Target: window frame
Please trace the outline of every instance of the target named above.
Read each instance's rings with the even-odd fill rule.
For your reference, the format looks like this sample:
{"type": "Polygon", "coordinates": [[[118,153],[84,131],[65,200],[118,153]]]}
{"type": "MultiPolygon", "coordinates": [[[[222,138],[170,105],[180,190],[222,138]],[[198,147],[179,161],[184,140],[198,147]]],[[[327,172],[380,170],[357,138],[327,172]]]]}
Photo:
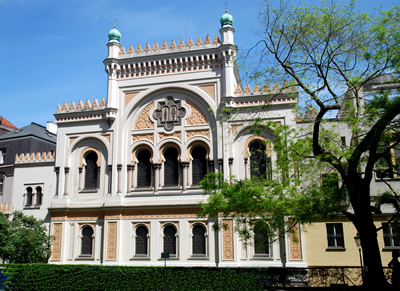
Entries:
{"type": "MultiPolygon", "coordinates": [[[[200,186],[200,182],[204,177],[204,176],[208,174],[209,170],[208,168],[208,164],[209,160],[207,159],[208,153],[207,149],[204,146],[200,145],[195,145],[191,150],[190,154],[191,154],[191,179],[191,186],[198,187],[200,186]],[[198,174],[194,171],[195,169],[195,160],[199,160],[201,164],[203,161],[204,163],[203,167],[204,173],[202,177],[198,183],[195,183],[195,174],[198,174]],[[205,153],[204,160],[200,159],[196,159],[198,158],[194,156],[193,153],[197,148],[199,148],[203,149],[205,153]]],[[[196,177],[196,181],[198,178],[199,177],[196,177]]]]}
{"type": "Polygon", "coordinates": [[[153,168],[153,164],[151,161],[152,157],[152,153],[149,149],[145,148],[139,150],[136,155],[136,159],[137,163],[136,168],[136,188],[143,189],[149,189],[153,187],[153,175],[154,177],[153,168]],[[151,181],[149,182],[149,186],[140,186],[139,183],[139,176],[141,171],[140,164],[141,164],[139,156],[144,151],[148,152],[149,154],[149,158],[148,165],[150,169],[148,174],[151,176],[147,177],[151,181]]]}
{"type": "MultiPolygon", "coordinates": [[[[182,184],[182,173],[179,160],[180,154],[180,152],[178,148],[174,147],[168,147],[163,150],[163,159],[164,157],[163,166],[163,187],[166,188],[180,188],[182,184]],[[176,175],[177,184],[166,184],[167,161],[166,155],[165,155],[167,151],[171,150],[171,149],[175,150],[177,154],[176,163],[177,170],[175,171],[177,172],[176,175]]],[[[171,159],[171,161],[176,162],[171,159]]]]}
{"type": "Polygon", "coordinates": [[[83,259],[94,259],[95,249],[95,226],[90,224],[82,224],[84,225],[80,225],[78,239],[78,249],[79,253],[78,258],[83,259]],[[83,231],[85,228],[89,228],[92,230],[91,245],[91,254],[84,254],[82,253],[83,241],[83,231]]]}
{"type": "Polygon", "coordinates": [[[188,244],[190,245],[188,246],[189,252],[189,259],[209,259],[209,241],[208,228],[206,223],[204,222],[193,222],[193,223],[190,227],[190,234],[188,244]],[[195,235],[193,231],[195,227],[202,227],[204,230],[204,250],[205,250],[204,254],[195,254],[194,251],[194,239],[195,235]]]}
{"type": "Polygon", "coordinates": [[[340,223],[326,223],[327,244],[327,249],[332,250],[344,250],[345,248],[345,243],[344,234],[343,223],[338,222],[340,223]],[[330,233],[329,227],[327,226],[332,226],[332,232],[330,233]],[[335,244],[331,245],[330,240],[330,238],[334,243],[335,244]],[[337,233],[339,229],[341,233],[337,233]],[[342,243],[342,245],[339,244],[342,243]]]}
{"type": "Polygon", "coordinates": [[[151,243],[150,238],[150,225],[147,223],[136,223],[138,224],[133,224],[132,229],[132,234],[131,238],[132,244],[131,242],[132,247],[131,252],[131,259],[142,260],[149,260],[150,258],[151,243]],[[141,227],[144,227],[147,231],[146,240],[147,238],[147,253],[145,254],[138,254],[136,253],[137,237],[137,229],[141,227]]]}
{"type": "Polygon", "coordinates": [[[161,235],[161,246],[160,257],[159,259],[162,260],[161,255],[161,253],[164,253],[165,251],[165,228],[170,226],[174,228],[175,230],[175,254],[173,254],[169,253],[170,257],[170,259],[179,259],[179,227],[177,223],[167,222],[162,225],[161,230],[160,237],[161,235]]]}
{"type": "Polygon", "coordinates": [[[252,258],[255,259],[271,259],[272,257],[272,245],[271,240],[266,230],[263,230],[266,232],[262,234],[265,235],[267,239],[266,245],[267,244],[268,253],[258,253],[257,246],[256,236],[260,234],[257,234],[257,224],[256,224],[253,230],[253,238],[251,251],[252,253],[252,258]]]}
{"type": "Polygon", "coordinates": [[[272,170],[271,157],[268,156],[268,145],[266,140],[262,139],[255,139],[250,142],[249,142],[247,146],[248,156],[248,174],[250,178],[254,178],[263,179],[269,180],[272,179],[272,170]],[[252,163],[252,157],[254,158],[255,154],[252,148],[255,144],[259,144],[264,147],[264,149],[260,149],[258,150],[262,150],[264,163],[265,163],[264,173],[260,173],[260,175],[254,175],[252,163]]]}
{"type": "MultiPolygon", "coordinates": [[[[398,233],[395,233],[393,229],[392,224],[386,223],[382,223],[382,228],[384,247],[386,249],[400,249],[400,231],[398,233]],[[387,240],[389,240],[390,244],[391,245],[387,245],[387,240]],[[395,241],[396,239],[397,241],[397,242],[395,241]]],[[[400,225],[397,225],[398,228],[400,229],[400,225]]]]}
{"type": "MultiPolygon", "coordinates": [[[[86,152],[83,158],[84,161],[83,188],[82,192],[92,191],[97,192],[99,189],[99,182],[100,178],[99,174],[100,170],[100,166],[98,164],[99,159],[101,159],[101,156],[95,151],[91,150],[86,152]],[[89,183],[94,185],[94,187],[88,187],[88,186],[89,182],[86,180],[90,179],[88,177],[89,174],[88,169],[89,165],[88,167],[88,156],[91,157],[92,155],[96,155],[97,157],[96,161],[92,161],[90,162],[94,162],[94,166],[93,173],[95,177],[94,181],[95,180],[96,181],[89,183]]],[[[89,185],[89,186],[93,186],[91,185],[89,185]]]]}
{"type": "Polygon", "coordinates": [[[3,195],[5,191],[5,176],[1,175],[0,176],[0,195],[3,195]]]}

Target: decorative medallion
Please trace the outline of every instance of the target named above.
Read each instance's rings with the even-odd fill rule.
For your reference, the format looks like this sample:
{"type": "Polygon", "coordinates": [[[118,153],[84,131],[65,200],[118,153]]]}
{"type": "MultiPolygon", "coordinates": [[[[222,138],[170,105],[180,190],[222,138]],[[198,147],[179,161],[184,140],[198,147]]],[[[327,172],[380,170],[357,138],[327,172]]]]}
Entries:
{"type": "Polygon", "coordinates": [[[153,113],[153,118],[157,120],[157,127],[164,127],[165,130],[169,131],[173,130],[175,125],[181,125],[181,119],[185,116],[186,112],[185,108],[181,107],[181,101],[176,100],[171,96],[166,97],[164,102],[160,102],[157,104],[157,108],[153,113]]]}

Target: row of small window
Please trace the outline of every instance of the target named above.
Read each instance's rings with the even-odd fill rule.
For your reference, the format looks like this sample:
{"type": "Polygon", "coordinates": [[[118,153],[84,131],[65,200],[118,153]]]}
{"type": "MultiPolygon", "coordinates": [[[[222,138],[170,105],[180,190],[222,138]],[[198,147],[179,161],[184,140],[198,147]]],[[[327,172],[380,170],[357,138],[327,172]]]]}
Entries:
{"type": "MultiPolygon", "coordinates": [[[[196,224],[192,227],[191,248],[192,257],[207,257],[208,236],[206,227],[202,224],[196,224]]],[[[134,230],[134,257],[138,257],[149,258],[149,253],[150,239],[149,230],[146,225],[137,225],[134,230]]],[[[163,253],[170,253],[170,257],[178,257],[178,249],[179,237],[177,228],[172,224],[166,224],[162,230],[163,236],[163,253]]],[[[254,238],[255,254],[256,255],[270,256],[270,245],[267,233],[263,228],[256,229],[254,238]]],[[[92,226],[86,225],[81,230],[81,256],[93,256],[94,232],[92,226]]]]}
{"type": "MultiPolygon", "coordinates": [[[[327,223],[326,226],[327,234],[328,248],[345,248],[344,240],[343,227],[342,223],[327,223]]],[[[389,248],[400,247],[400,226],[388,224],[389,223],[382,223],[383,231],[384,247],[389,248]]]]}
{"type": "Polygon", "coordinates": [[[42,187],[38,186],[35,188],[35,192],[34,192],[32,187],[27,187],[26,190],[25,197],[25,201],[24,205],[26,206],[30,206],[41,205],[42,203],[43,194],[42,191],[42,187]]]}

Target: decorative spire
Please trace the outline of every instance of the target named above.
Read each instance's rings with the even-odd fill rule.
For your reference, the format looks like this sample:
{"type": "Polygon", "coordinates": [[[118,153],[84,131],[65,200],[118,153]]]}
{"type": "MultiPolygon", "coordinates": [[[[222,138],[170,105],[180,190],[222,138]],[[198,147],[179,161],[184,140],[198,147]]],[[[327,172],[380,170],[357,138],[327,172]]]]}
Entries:
{"type": "Polygon", "coordinates": [[[108,32],[109,43],[118,43],[120,42],[121,34],[116,28],[116,18],[114,18],[114,28],[110,30],[109,34],[108,32]]]}

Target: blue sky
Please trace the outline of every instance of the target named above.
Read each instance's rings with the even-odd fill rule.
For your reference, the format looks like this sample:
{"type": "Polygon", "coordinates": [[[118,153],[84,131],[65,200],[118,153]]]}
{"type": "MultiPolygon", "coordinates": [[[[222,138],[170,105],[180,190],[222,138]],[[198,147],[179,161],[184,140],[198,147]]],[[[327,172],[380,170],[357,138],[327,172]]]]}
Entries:
{"type": "MultiPolygon", "coordinates": [[[[143,49],[147,42],[152,46],[156,41],[160,45],[164,40],[169,44],[173,39],[177,44],[180,39],[191,38],[195,40],[199,35],[203,41],[205,36],[219,34],[219,18],[224,13],[226,0],[208,0],[196,1],[172,0],[168,1],[128,0],[0,0],[0,34],[3,38],[0,42],[1,63],[0,92],[0,114],[19,128],[34,122],[45,125],[47,121],[54,121],[57,103],[88,100],[106,98],[107,80],[103,62],[107,55],[107,34],[113,26],[113,19],[117,17],[117,28],[122,34],[121,43],[126,49],[131,45],[135,48],[139,43],[143,49]]],[[[235,42],[243,51],[259,40],[254,33],[258,27],[257,18],[260,0],[229,0],[228,5],[228,12],[234,16],[235,42]]],[[[380,4],[384,10],[392,7],[398,2],[394,0],[359,0],[359,9],[366,12],[380,4]]],[[[312,0],[309,3],[315,3],[320,1],[312,0]]]]}

